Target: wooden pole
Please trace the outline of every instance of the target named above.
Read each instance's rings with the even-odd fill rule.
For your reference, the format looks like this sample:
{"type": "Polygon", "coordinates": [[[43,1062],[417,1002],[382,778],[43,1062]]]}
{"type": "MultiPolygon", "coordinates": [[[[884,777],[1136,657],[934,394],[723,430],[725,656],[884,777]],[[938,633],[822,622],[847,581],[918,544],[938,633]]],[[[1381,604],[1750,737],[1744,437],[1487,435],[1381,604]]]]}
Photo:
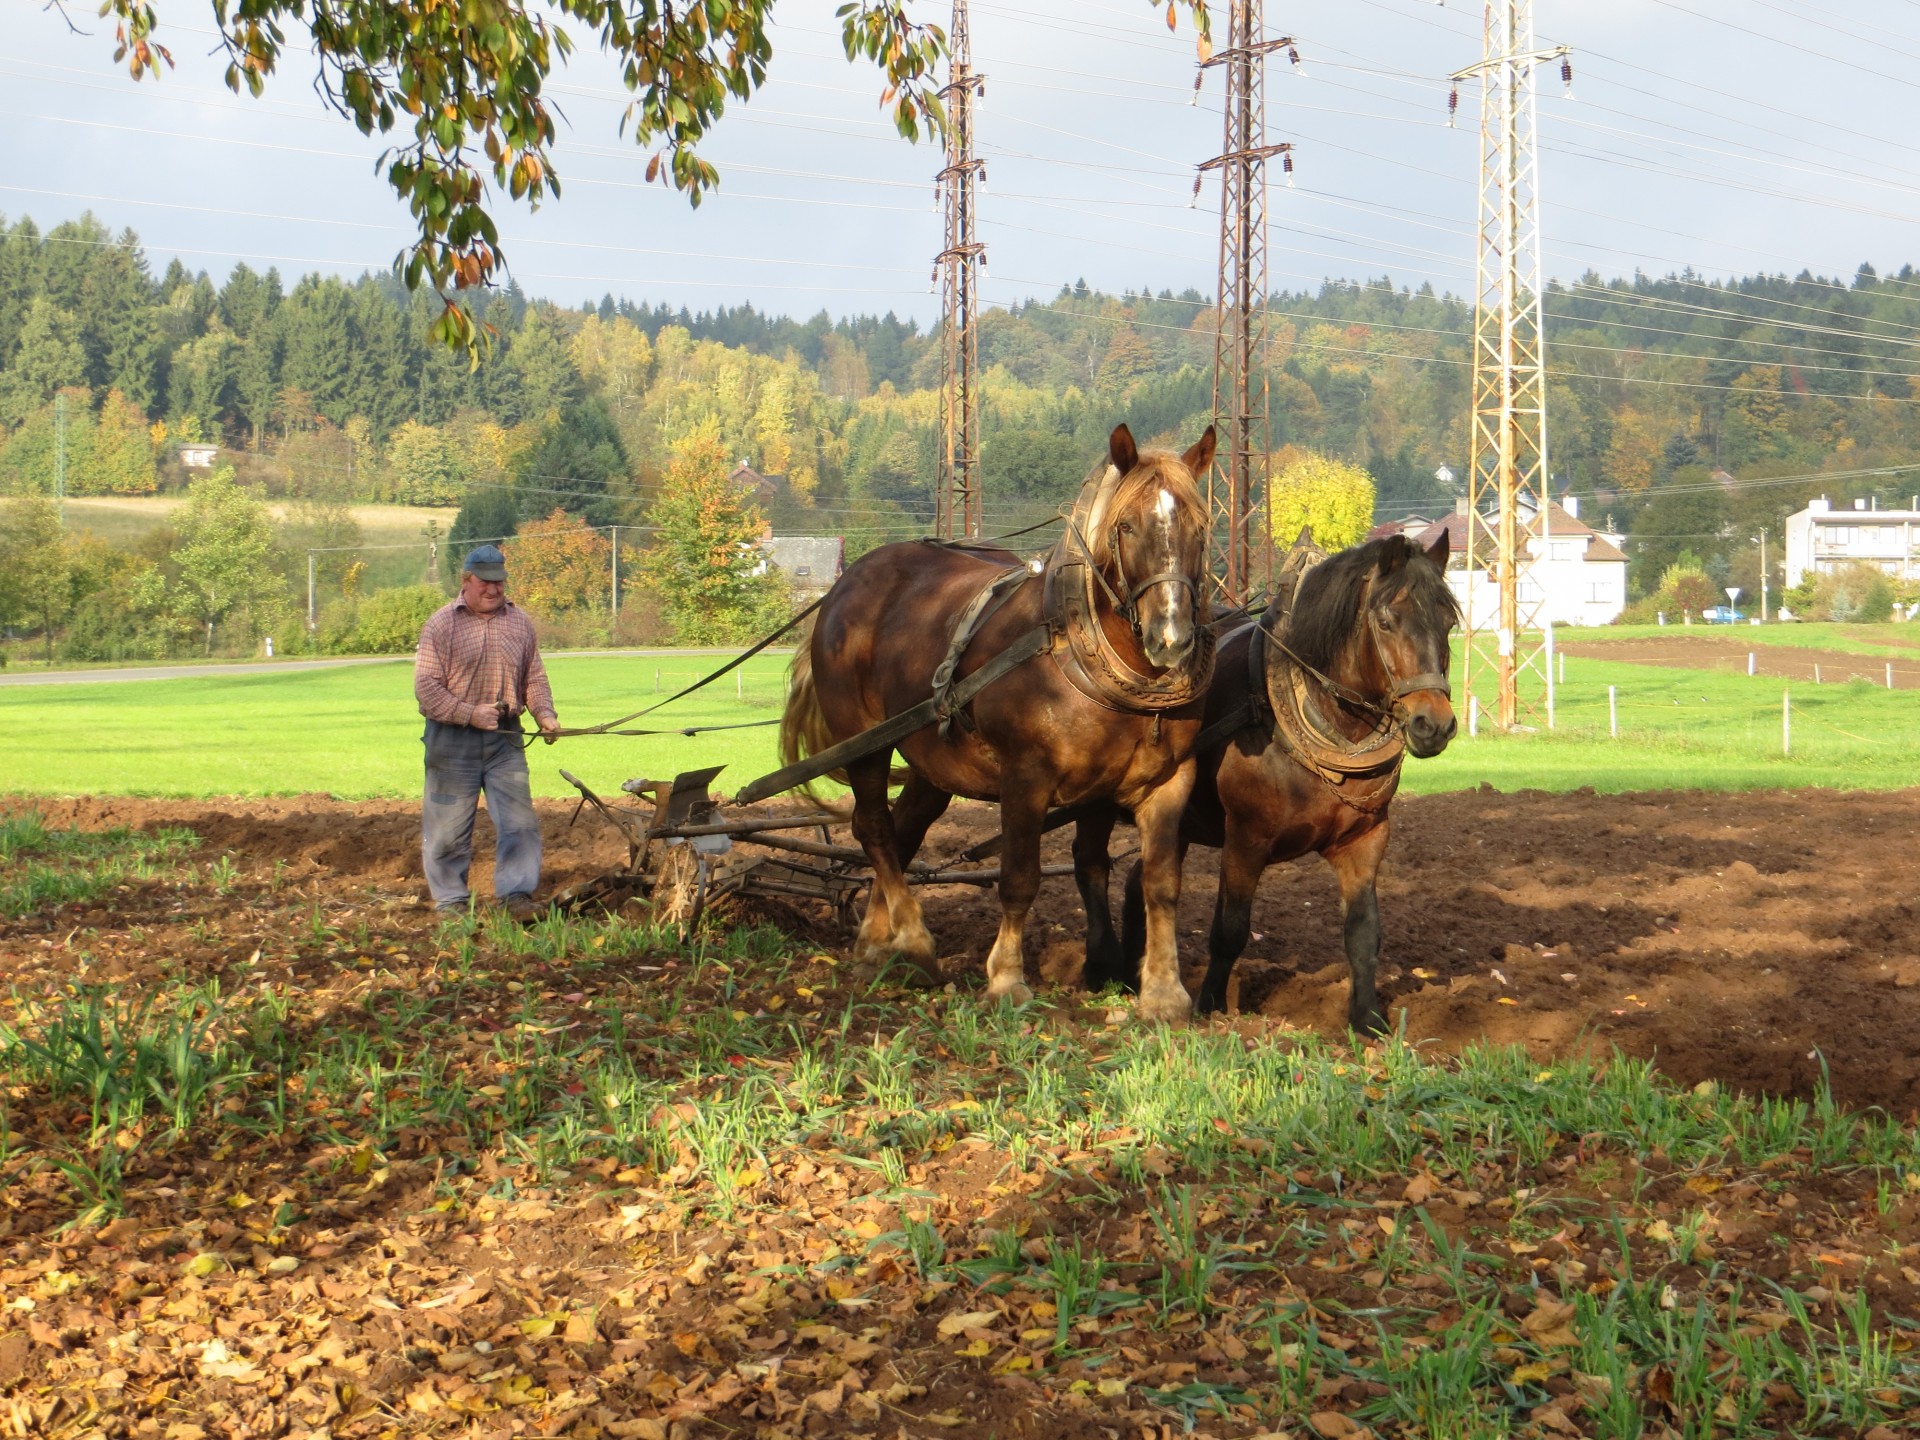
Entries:
{"type": "Polygon", "coordinates": [[[1791,755],[1791,720],[1790,691],[1783,689],[1782,720],[1782,731],[1783,755],[1791,755]]]}
{"type": "Polygon", "coordinates": [[[1617,739],[1618,734],[1617,719],[1617,686],[1610,685],[1608,689],[1610,738],[1617,739]]]}

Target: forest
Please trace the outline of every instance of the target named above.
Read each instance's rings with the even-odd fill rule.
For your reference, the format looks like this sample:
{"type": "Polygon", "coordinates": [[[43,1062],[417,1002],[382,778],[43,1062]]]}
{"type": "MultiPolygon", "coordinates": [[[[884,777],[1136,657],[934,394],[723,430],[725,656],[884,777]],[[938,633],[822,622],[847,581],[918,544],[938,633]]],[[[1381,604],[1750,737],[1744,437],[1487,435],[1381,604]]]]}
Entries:
{"type": "MultiPolygon", "coordinates": [[[[940,358],[937,337],[893,314],[791,319],[744,306],[697,312],[612,298],[572,307],[498,289],[476,307],[487,342],[478,365],[428,337],[440,303],[387,275],[286,277],[240,263],[219,279],[173,261],[156,277],[137,236],[84,217],[42,231],[30,218],[0,219],[0,495],[143,495],[184,490],[183,443],[218,443],[236,502],[283,503],[277,582],[299,589],[295,551],[325,547],[325,599],[356,612],[352,505],[461,506],[448,549],[538,522],[631,527],[643,547],[673,484],[743,463],[763,477],[745,498],[778,533],[845,535],[850,552],[924,531],[932,518],[940,358]]],[[[1884,278],[1864,264],[1850,280],[1768,274],[1714,282],[1689,273],[1556,283],[1546,296],[1551,464],[1556,489],[1582,497],[1582,517],[1628,536],[1633,592],[1648,595],[1678,561],[1698,565],[1714,583],[1758,584],[1751,537],[1819,494],[1905,505],[1920,432],[1909,352],[1920,329],[1920,280],[1909,267],[1884,278]]],[[[1053,298],[983,315],[983,468],[989,530],[1030,522],[1069,495],[1119,419],[1145,440],[1191,438],[1211,411],[1212,308],[1197,291],[1102,294],[1068,281],[1053,298]]],[[[1466,472],[1471,303],[1381,278],[1271,296],[1270,388],[1275,449],[1336,457],[1370,473],[1380,520],[1452,508],[1435,470],[1466,472]]],[[[156,539],[117,588],[176,580],[175,536],[156,539]]],[[[248,641],[272,626],[266,602],[244,606],[248,641]]],[[[123,635],[77,643],[102,655],[136,643],[123,635]]],[[[189,627],[178,626],[146,647],[179,648],[189,627]]],[[[73,573],[102,579],[99,557],[73,573]]]]}

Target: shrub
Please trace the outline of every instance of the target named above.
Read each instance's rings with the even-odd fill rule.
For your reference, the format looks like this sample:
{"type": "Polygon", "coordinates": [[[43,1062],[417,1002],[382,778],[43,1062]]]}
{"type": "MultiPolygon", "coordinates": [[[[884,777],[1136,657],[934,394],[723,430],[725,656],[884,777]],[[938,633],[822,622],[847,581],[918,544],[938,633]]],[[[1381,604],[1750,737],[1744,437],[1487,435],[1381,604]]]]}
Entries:
{"type": "Polygon", "coordinates": [[[357,618],[352,637],[353,648],[362,653],[395,654],[410,652],[416,647],[421,630],[427,619],[447,601],[443,592],[435,585],[416,585],[379,591],[359,602],[357,618]]]}
{"type": "Polygon", "coordinates": [[[1812,612],[1813,618],[1864,623],[1879,623],[1892,619],[1895,595],[1892,580],[1876,567],[1856,562],[1836,571],[1819,576],[1815,583],[1812,612]]]}

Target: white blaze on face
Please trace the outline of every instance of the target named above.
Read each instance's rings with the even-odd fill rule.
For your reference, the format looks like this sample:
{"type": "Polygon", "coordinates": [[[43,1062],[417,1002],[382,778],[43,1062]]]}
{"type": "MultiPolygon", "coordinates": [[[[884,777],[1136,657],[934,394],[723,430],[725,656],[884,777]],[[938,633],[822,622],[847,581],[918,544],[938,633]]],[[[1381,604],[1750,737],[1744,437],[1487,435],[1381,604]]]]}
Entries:
{"type": "MultiPolygon", "coordinates": [[[[1178,508],[1178,500],[1168,489],[1159,490],[1155,507],[1158,535],[1162,552],[1166,558],[1162,563],[1171,568],[1177,554],[1175,518],[1178,508]]],[[[1170,602],[1162,605],[1158,619],[1157,638],[1162,649],[1170,652],[1179,646],[1183,617],[1178,598],[1169,595],[1170,602]]]]}

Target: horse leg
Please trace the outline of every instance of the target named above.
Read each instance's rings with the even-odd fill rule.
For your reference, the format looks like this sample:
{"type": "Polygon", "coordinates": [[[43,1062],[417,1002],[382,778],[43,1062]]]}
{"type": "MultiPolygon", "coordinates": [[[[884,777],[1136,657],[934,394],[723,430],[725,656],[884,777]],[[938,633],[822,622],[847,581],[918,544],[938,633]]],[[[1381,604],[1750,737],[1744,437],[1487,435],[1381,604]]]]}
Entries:
{"type": "Polygon", "coordinates": [[[1227,1007],[1228,983],[1234,966],[1250,941],[1253,900],[1266,865],[1263,848],[1246,836],[1237,834],[1230,816],[1222,848],[1216,905],[1209,938],[1209,965],[1197,1003],[1200,1013],[1223,1012],[1227,1007]]]}
{"type": "Polygon", "coordinates": [[[1040,841],[1050,788],[1045,776],[1025,774],[1010,768],[1002,773],[1000,812],[1002,837],[999,894],[1002,906],[1001,924],[986,963],[988,996],[1021,1005],[1032,998],[1032,991],[1025,981],[1023,945],[1025,921],[1040,884],[1040,841]]]}
{"type": "Polygon", "coordinates": [[[907,779],[891,808],[896,854],[903,868],[911,863],[918,852],[928,830],[945,812],[953,798],[951,793],[935,787],[916,770],[909,769],[907,779]]]}
{"type": "Polygon", "coordinates": [[[937,983],[940,978],[935,961],[933,941],[922,920],[918,903],[904,880],[887,793],[891,754],[866,757],[848,766],[848,779],[854,795],[853,833],[867,854],[874,875],[868,907],[856,939],[852,958],[858,963],[873,962],[883,964],[896,957],[915,969],[926,983],[937,983]]]}
{"type": "Polygon", "coordinates": [[[1111,870],[1109,844],[1116,817],[1112,807],[1100,807],[1077,821],[1073,850],[1076,884],[1082,901],[1086,928],[1086,960],[1082,976],[1083,989],[1097,990],[1123,977],[1120,941],[1113,928],[1108,892],[1111,870]]]}
{"type": "Polygon", "coordinates": [[[1195,766],[1190,759],[1174,777],[1134,810],[1142,848],[1140,871],[1145,924],[1139,998],[1136,1008],[1142,1020],[1182,1023],[1191,1017],[1192,1001],[1180,977],[1176,923],[1181,874],[1180,822],[1194,782],[1195,766]]]}
{"type": "Polygon", "coordinates": [[[1375,880],[1388,843],[1389,827],[1385,822],[1326,854],[1339,883],[1344,921],[1344,946],[1350,969],[1349,1027],[1354,1031],[1366,1035],[1383,1035],[1391,1027],[1377,997],[1376,976],[1381,936],[1375,880]]]}

